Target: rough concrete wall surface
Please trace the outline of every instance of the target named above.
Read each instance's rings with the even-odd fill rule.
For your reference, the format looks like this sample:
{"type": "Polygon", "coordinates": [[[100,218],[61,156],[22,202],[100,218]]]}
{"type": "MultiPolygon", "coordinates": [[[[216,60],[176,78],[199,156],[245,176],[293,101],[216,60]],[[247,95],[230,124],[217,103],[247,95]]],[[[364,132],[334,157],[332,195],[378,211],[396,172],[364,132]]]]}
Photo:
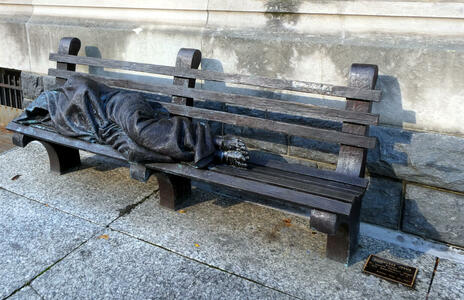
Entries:
{"type": "MultiPolygon", "coordinates": [[[[464,246],[462,231],[463,213],[459,208],[464,198],[464,128],[461,121],[464,114],[464,39],[464,3],[437,1],[324,1],[274,0],[230,1],[208,0],[166,2],[139,0],[127,5],[119,1],[105,1],[105,5],[87,1],[77,4],[67,1],[0,1],[0,35],[8,49],[1,48],[0,66],[24,70],[22,80],[25,97],[32,100],[44,89],[54,88],[53,79],[44,75],[54,64],[48,60],[48,53],[56,51],[59,39],[64,36],[78,36],[84,45],[79,55],[170,65],[174,65],[178,49],[182,47],[197,48],[203,52],[202,68],[222,72],[248,74],[345,85],[351,63],[373,63],[379,66],[380,74],[377,86],[383,93],[382,103],[374,103],[373,112],[380,114],[380,125],[371,128],[370,134],[379,138],[379,146],[369,151],[367,170],[371,181],[363,201],[362,217],[364,221],[412,233],[443,242],[464,246]]],[[[339,146],[259,130],[214,124],[216,132],[241,135],[254,150],[252,155],[300,163],[321,168],[335,168],[339,146]]],[[[343,108],[345,103],[339,99],[240,87],[210,82],[200,82],[199,86],[206,89],[235,91],[252,95],[262,95],[276,99],[343,108]]],[[[340,124],[250,110],[214,103],[201,104],[217,109],[262,116],[271,119],[303,124],[340,128],[340,124]]],[[[114,71],[80,67],[81,71],[103,74],[114,71]]]]}

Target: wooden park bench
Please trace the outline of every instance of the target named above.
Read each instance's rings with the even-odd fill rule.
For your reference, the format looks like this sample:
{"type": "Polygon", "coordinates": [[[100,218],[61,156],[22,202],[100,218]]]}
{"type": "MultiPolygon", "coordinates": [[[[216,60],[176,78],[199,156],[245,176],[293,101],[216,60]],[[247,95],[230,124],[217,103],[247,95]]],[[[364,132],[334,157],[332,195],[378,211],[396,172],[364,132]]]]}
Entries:
{"type": "MultiPolygon", "coordinates": [[[[250,160],[248,170],[224,165],[213,166],[208,169],[198,169],[184,163],[152,163],[146,164],[130,163],[130,176],[145,182],[151,174],[155,174],[159,182],[160,204],[174,210],[190,195],[192,179],[270,198],[310,210],[310,223],[312,228],[327,234],[327,257],[346,263],[357,244],[361,201],[369,181],[364,178],[367,149],[375,147],[376,138],[367,136],[369,125],[378,124],[378,115],[371,114],[371,102],[380,100],[380,91],[374,90],[379,69],[374,65],[352,64],[348,86],[343,86],[233,74],[228,74],[198,69],[201,59],[200,50],[180,48],[175,67],[88,57],[77,56],[81,44],[78,38],[64,38],[60,41],[58,53],[50,53],[50,60],[57,62],[57,68],[49,70],[49,75],[55,76],[58,84],[63,84],[68,77],[76,73],[114,87],[172,96],[172,102],[159,102],[170,114],[246,127],[257,128],[291,136],[297,136],[341,145],[336,171],[324,170],[297,164],[289,164],[270,160],[263,162],[250,160]],[[196,79],[272,89],[340,97],[346,98],[346,109],[342,110],[267,98],[194,88],[196,79]],[[197,101],[214,101],[251,109],[293,116],[333,121],[343,123],[341,131],[330,128],[318,128],[240,114],[195,107],[193,99],[197,101]],[[173,84],[149,84],[134,80],[101,76],[75,72],[76,64],[96,67],[134,71],[173,77],[173,84]]],[[[123,156],[109,146],[63,136],[55,132],[31,125],[27,126],[12,122],[6,127],[15,133],[13,141],[16,146],[24,147],[32,140],[40,141],[47,149],[52,171],[62,173],[80,165],[79,149],[101,155],[123,160],[123,156]]]]}

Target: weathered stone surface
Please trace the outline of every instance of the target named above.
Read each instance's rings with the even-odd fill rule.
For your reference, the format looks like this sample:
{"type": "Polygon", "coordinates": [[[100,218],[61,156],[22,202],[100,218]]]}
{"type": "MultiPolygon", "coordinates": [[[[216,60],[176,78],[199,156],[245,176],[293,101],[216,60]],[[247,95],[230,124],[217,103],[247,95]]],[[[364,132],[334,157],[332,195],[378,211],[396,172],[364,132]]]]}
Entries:
{"type": "Polygon", "coordinates": [[[82,164],[79,170],[62,175],[59,175],[49,172],[49,165],[47,153],[44,147],[35,141],[24,148],[17,148],[0,156],[0,165],[9,167],[0,169],[0,187],[51,206],[94,222],[106,225],[124,213],[125,209],[140,201],[158,189],[156,178],[151,178],[146,184],[129,178],[129,170],[125,165],[125,163],[99,156],[92,155],[81,151],[81,158],[82,164]],[[16,175],[22,175],[15,180],[11,179],[16,175]]]}
{"type": "MultiPolygon", "coordinates": [[[[49,61],[49,53],[57,51],[60,38],[67,36],[75,36],[82,40],[82,46],[79,55],[158,64],[175,65],[176,57],[180,47],[201,49],[201,30],[194,26],[189,28],[180,26],[156,26],[152,23],[134,22],[134,17],[124,21],[118,20],[97,20],[90,18],[74,18],[55,16],[36,16],[28,21],[29,45],[31,60],[31,67],[34,72],[46,74],[49,68],[56,67],[56,62],[49,61]]],[[[95,73],[96,68],[104,72],[99,75],[112,75],[115,71],[78,65],[78,71],[95,73]]],[[[184,18],[180,17],[178,21],[184,18]]]]}
{"type": "Polygon", "coordinates": [[[44,89],[45,91],[55,89],[58,87],[58,84],[56,84],[56,78],[51,76],[42,76],[42,78],[44,89]]]}
{"type": "Polygon", "coordinates": [[[379,177],[371,176],[369,179],[369,186],[362,200],[361,219],[362,221],[371,223],[394,229],[398,229],[400,220],[401,203],[402,193],[402,183],[385,177],[379,177]]]}
{"type": "Polygon", "coordinates": [[[404,213],[402,225],[402,230],[416,234],[427,238],[441,241],[457,245],[464,246],[464,195],[452,193],[431,189],[425,187],[408,184],[406,188],[404,213]]]}
{"type": "MultiPolygon", "coordinates": [[[[464,138],[433,133],[418,132],[397,128],[378,126],[371,126],[370,135],[378,138],[379,143],[375,149],[369,149],[367,167],[370,173],[429,185],[457,191],[464,191],[464,162],[462,158],[464,154],[464,138]]],[[[335,163],[337,159],[338,147],[334,145],[296,137],[292,137],[290,141],[289,154],[329,163],[335,163]]]]}
{"type": "Polygon", "coordinates": [[[32,282],[31,286],[47,299],[154,299],[234,299],[253,298],[276,299],[292,299],[284,294],[249,281],[202,264],[120,233],[108,230],[102,236],[93,238],[32,282]]]}
{"type": "MultiPolygon", "coordinates": [[[[101,229],[101,227],[39,203],[25,198],[13,193],[0,189],[0,298],[3,299],[27,283],[47,268],[70,252],[101,229]]],[[[24,291],[24,296],[28,295],[32,292],[24,291]]],[[[23,291],[18,291],[20,296],[23,291]]]]}
{"type": "Polygon", "coordinates": [[[44,90],[43,76],[36,74],[28,72],[21,72],[21,85],[23,93],[23,97],[27,98],[28,99],[34,99],[40,95],[44,90]]]}
{"type": "Polygon", "coordinates": [[[0,8],[1,12],[0,19],[0,35],[2,38],[2,49],[0,57],[0,67],[22,70],[30,70],[30,59],[28,51],[28,39],[26,25],[28,18],[25,16],[10,14],[12,15],[6,15],[9,13],[4,13],[4,6],[0,8]]]}
{"type": "Polygon", "coordinates": [[[379,141],[377,148],[368,150],[368,168],[370,173],[378,174],[457,191],[464,191],[464,160],[462,160],[464,153],[464,138],[431,133],[416,132],[395,128],[373,126],[370,131],[370,135],[378,137],[379,141]]]}
{"type": "Polygon", "coordinates": [[[457,263],[449,260],[444,259],[440,259],[438,265],[430,290],[428,297],[428,299],[464,299],[464,264],[457,263]]]}
{"type": "Polygon", "coordinates": [[[194,191],[192,199],[188,201],[182,211],[173,212],[159,207],[157,198],[153,197],[136,208],[129,214],[117,220],[110,227],[129,234],[208,264],[261,283],[304,299],[335,298],[353,299],[368,298],[385,298],[393,295],[400,299],[407,298],[412,299],[425,298],[435,262],[434,257],[406,249],[365,237],[361,238],[361,245],[350,266],[346,267],[322,257],[325,249],[325,235],[309,230],[309,220],[285,213],[231,199],[219,198],[211,194],[194,191]],[[377,254],[384,257],[419,267],[420,270],[415,289],[410,289],[400,285],[392,284],[376,277],[366,275],[361,272],[362,265],[369,254],[377,254]]]}

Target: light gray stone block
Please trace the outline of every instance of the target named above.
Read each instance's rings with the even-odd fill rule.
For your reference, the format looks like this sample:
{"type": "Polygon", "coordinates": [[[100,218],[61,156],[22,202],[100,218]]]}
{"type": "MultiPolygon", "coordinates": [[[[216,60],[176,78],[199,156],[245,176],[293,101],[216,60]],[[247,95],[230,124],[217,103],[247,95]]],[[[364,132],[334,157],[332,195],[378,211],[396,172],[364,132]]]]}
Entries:
{"type": "Polygon", "coordinates": [[[408,184],[406,188],[404,212],[402,226],[403,231],[409,232],[431,239],[433,239],[456,245],[464,246],[464,195],[460,194],[450,193],[411,184],[408,184]]]}
{"type": "Polygon", "coordinates": [[[379,177],[371,176],[368,188],[362,200],[361,217],[362,221],[371,223],[394,229],[398,229],[399,227],[401,206],[402,202],[402,182],[385,177],[379,177]]]}
{"type": "Polygon", "coordinates": [[[428,299],[464,299],[464,265],[459,263],[444,259],[440,259],[438,265],[430,290],[428,297],[428,299]]]}
{"type": "Polygon", "coordinates": [[[130,178],[129,171],[125,164],[114,160],[81,152],[82,164],[79,170],[63,175],[58,175],[50,172],[48,158],[45,148],[34,141],[25,148],[18,148],[0,156],[0,165],[9,167],[0,169],[0,187],[83,218],[105,225],[117,218],[126,208],[140,201],[158,189],[156,178],[152,178],[146,183],[142,183],[130,178]],[[21,175],[17,180],[11,180],[15,175],[21,175]]]}
{"type": "Polygon", "coordinates": [[[40,95],[44,90],[43,76],[42,76],[38,74],[27,72],[21,72],[21,86],[23,94],[23,97],[30,99],[34,99],[40,95]]]}
{"type": "MultiPolygon", "coordinates": [[[[0,189],[0,267],[0,299],[8,296],[31,280],[74,249],[101,229],[101,227],[39,203],[32,201],[13,193],[0,189]]],[[[18,291],[19,295],[30,295],[31,291],[18,291]]]]}
{"type": "MultiPolygon", "coordinates": [[[[31,67],[34,72],[46,74],[48,69],[56,67],[56,62],[49,61],[48,53],[57,51],[60,38],[67,36],[77,37],[83,42],[79,55],[130,61],[169,65],[175,65],[176,57],[180,47],[201,49],[201,29],[195,26],[186,27],[169,25],[165,26],[153,26],[153,23],[147,23],[133,22],[133,18],[127,21],[117,20],[97,20],[90,18],[74,18],[42,15],[33,18],[27,22],[29,38],[29,45],[31,61],[31,67]],[[140,32],[136,33],[132,30],[136,28],[141,28],[140,32]]],[[[78,71],[96,73],[94,68],[89,68],[85,66],[78,66],[78,71]]],[[[109,75],[116,72],[105,69],[104,74],[109,75]]]]}
{"type": "Polygon", "coordinates": [[[0,57],[0,67],[9,68],[20,70],[30,70],[30,58],[28,52],[29,43],[28,42],[28,35],[26,27],[26,24],[29,18],[26,16],[19,14],[3,13],[4,5],[2,8],[2,13],[0,16],[0,35],[2,38],[2,54],[0,57]]]}
{"type": "Polygon", "coordinates": [[[194,191],[194,195],[181,211],[174,212],[161,208],[156,197],[151,198],[136,208],[132,213],[117,220],[111,227],[189,257],[250,279],[298,297],[307,299],[332,298],[357,299],[362,298],[384,298],[393,295],[400,299],[407,298],[411,299],[424,298],[428,288],[435,261],[434,257],[402,248],[370,238],[363,237],[358,251],[349,267],[323,258],[326,236],[309,230],[309,220],[263,207],[225,198],[219,198],[211,194],[194,191]],[[363,274],[360,269],[369,254],[375,254],[420,268],[415,290],[387,282],[381,279],[363,274]]]}
{"type": "Polygon", "coordinates": [[[368,168],[370,173],[392,177],[457,191],[464,191],[464,160],[461,159],[464,155],[464,138],[432,133],[415,132],[396,128],[379,127],[373,126],[370,130],[370,135],[378,137],[379,141],[379,146],[375,149],[371,149],[368,153],[368,168]]]}
{"type": "MultiPolygon", "coordinates": [[[[379,142],[376,148],[368,150],[368,156],[367,167],[370,173],[429,185],[457,191],[464,191],[464,163],[461,158],[464,154],[464,138],[433,133],[416,132],[404,129],[381,126],[371,126],[369,135],[377,137],[379,142]]],[[[339,149],[337,145],[331,144],[291,136],[289,150],[290,155],[328,163],[336,163],[339,149]]]]}
{"type": "Polygon", "coordinates": [[[44,90],[50,90],[58,88],[59,86],[56,82],[56,78],[51,76],[42,76],[43,86],[44,86],[44,90]]]}
{"type": "Polygon", "coordinates": [[[291,298],[277,291],[210,267],[120,233],[109,230],[99,237],[95,237],[32,282],[31,286],[35,289],[46,299],[236,299],[251,298],[274,299],[289,299],[291,298]]]}

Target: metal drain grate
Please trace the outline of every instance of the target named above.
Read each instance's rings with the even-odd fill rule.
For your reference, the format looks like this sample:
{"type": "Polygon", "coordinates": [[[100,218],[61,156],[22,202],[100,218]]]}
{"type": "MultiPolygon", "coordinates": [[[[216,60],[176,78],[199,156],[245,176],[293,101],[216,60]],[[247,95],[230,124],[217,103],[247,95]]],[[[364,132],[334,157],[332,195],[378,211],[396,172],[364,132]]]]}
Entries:
{"type": "Polygon", "coordinates": [[[23,98],[21,86],[21,71],[17,70],[11,69],[0,68],[0,105],[21,109],[22,107],[23,98]]]}

